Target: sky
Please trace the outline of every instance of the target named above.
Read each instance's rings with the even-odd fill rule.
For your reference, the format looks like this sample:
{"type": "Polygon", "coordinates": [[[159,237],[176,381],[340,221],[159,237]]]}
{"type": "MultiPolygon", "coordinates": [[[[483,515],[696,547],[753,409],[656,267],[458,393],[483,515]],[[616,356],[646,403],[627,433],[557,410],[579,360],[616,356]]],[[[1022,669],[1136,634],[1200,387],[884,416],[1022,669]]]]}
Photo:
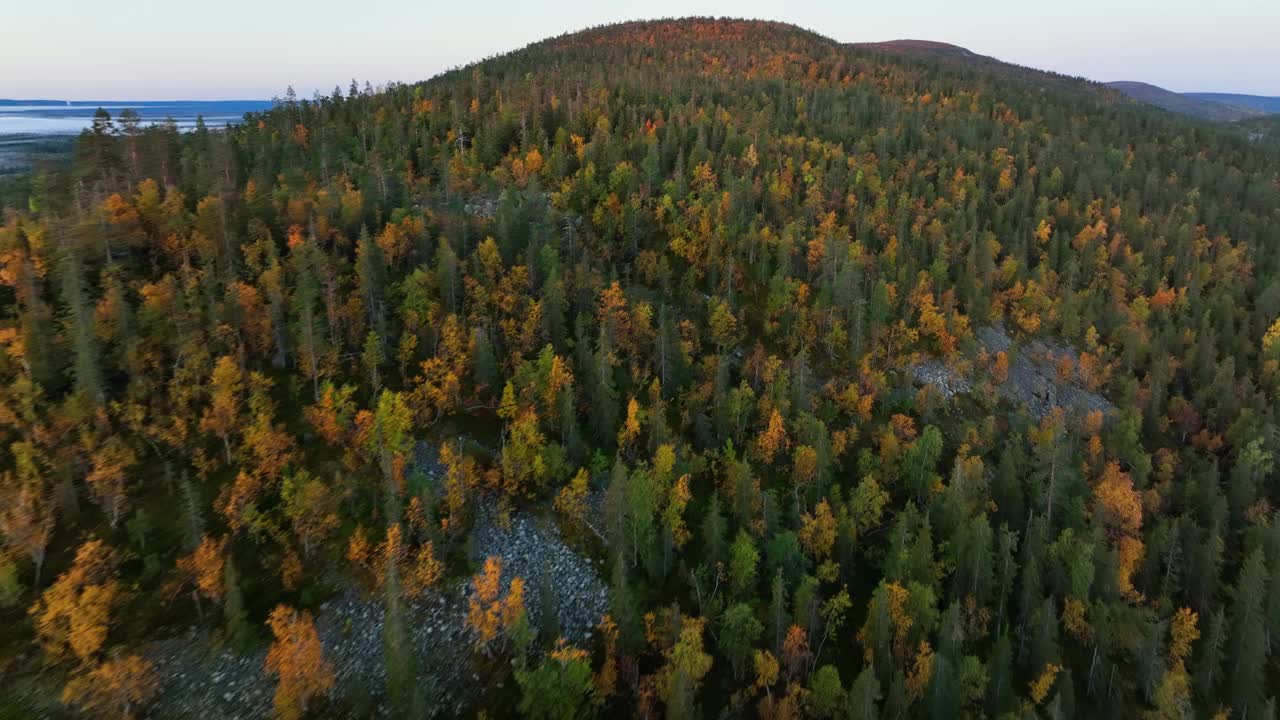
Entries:
{"type": "Polygon", "coordinates": [[[4,18],[7,29],[0,41],[0,98],[171,100],[176,99],[266,99],[283,94],[290,84],[303,96],[347,86],[353,78],[378,85],[391,81],[411,82],[549,37],[607,22],[693,15],[748,17],[791,22],[845,43],[909,38],[949,42],[1007,61],[1102,81],[1139,79],[1177,91],[1212,91],[1280,95],[1280,0],[914,0],[885,1],[743,0],[710,3],[697,0],[578,0],[559,2],[517,0],[213,0],[206,2],[146,0],[112,3],[95,0],[7,0],[4,18]]]}

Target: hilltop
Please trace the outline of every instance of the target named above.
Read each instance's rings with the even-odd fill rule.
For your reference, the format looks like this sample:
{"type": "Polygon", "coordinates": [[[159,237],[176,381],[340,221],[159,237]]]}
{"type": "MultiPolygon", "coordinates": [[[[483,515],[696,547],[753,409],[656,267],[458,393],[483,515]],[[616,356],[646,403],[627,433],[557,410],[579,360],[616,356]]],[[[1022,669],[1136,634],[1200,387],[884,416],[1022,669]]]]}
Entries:
{"type": "Polygon", "coordinates": [[[948,43],[924,40],[902,39],[889,41],[857,43],[852,43],[853,46],[877,51],[945,57],[949,57],[970,59],[982,57],[965,48],[948,43]]]}

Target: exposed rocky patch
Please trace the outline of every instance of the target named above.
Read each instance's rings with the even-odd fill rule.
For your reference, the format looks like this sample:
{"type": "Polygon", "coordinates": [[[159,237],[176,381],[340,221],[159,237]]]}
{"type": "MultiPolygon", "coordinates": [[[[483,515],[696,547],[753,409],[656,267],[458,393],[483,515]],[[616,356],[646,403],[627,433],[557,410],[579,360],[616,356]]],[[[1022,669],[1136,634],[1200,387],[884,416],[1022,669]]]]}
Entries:
{"type": "Polygon", "coordinates": [[[497,197],[492,198],[482,197],[469,202],[464,205],[464,213],[480,219],[491,219],[496,216],[499,200],[497,197]]]}
{"type": "MultiPolygon", "coordinates": [[[[472,661],[470,654],[471,638],[465,620],[467,610],[465,581],[460,581],[442,592],[407,605],[408,625],[411,630],[420,676],[432,686],[430,696],[433,710],[437,715],[456,716],[463,711],[474,690],[469,684],[472,661]]],[[[335,696],[352,701],[360,695],[367,695],[372,704],[371,712],[385,717],[386,674],[382,633],[385,613],[380,597],[365,598],[355,592],[350,592],[323,605],[317,623],[317,628],[327,656],[334,664],[336,680],[335,696]]]]}
{"type": "Polygon", "coordinates": [[[447,470],[440,461],[438,447],[426,441],[419,441],[414,446],[412,472],[419,473],[427,479],[433,492],[439,494],[443,480],[447,470]]]}
{"type": "MultiPolygon", "coordinates": [[[[1011,353],[1007,380],[998,385],[998,392],[1015,405],[1025,405],[1034,417],[1042,419],[1056,407],[1081,415],[1097,410],[1107,414],[1115,407],[1098,393],[1089,390],[1074,381],[1061,379],[1057,370],[1058,361],[1065,359],[1072,368],[1078,366],[1079,354],[1068,346],[1050,343],[1043,340],[1035,340],[1011,353]]],[[[1010,351],[1013,343],[1002,327],[996,325],[980,328],[977,332],[978,339],[989,354],[1010,351]]]]}
{"type": "Polygon", "coordinates": [[[193,629],[185,635],[153,643],[144,654],[154,664],[161,686],[161,692],[149,709],[149,716],[160,718],[230,718],[253,719],[270,717],[273,691],[272,679],[264,672],[265,649],[243,656],[217,645],[208,633],[193,629]]]}
{"type": "MultiPolygon", "coordinates": [[[[503,558],[503,592],[516,575],[525,580],[525,604],[531,625],[537,628],[543,611],[540,587],[545,578],[552,588],[559,627],[567,640],[580,644],[587,642],[608,606],[608,590],[594,562],[572,550],[551,520],[523,512],[514,514],[506,527],[498,523],[496,510],[487,505],[479,508],[472,537],[472,558],[478,563],[490,555],[503,558]]],[[[241,718],[248,720],[270,717],[274,680],[264,672],[265,648],[242,656],[218,645],[207,631],[191,630],[188,634],[152,644],[144,653],[157,667],[162,689],[149,714],[166,718],[241,718]]],[[[466,624],[470,581],[462,577],[443,589],[406,607],[421,678],[431,684],[431,705],[436,716],[460,716],[482,690],[475,681],[472,633],[466,624]]],[[[382,633],[385,613],[381,597],[348,590],[316,610],[316,628],[337,679],[333,697],[351,705],[368,703],[368,712],[381,718],[388,715],[382,633]]],[[[445,473],[432,445],[422,442],[415,449],[415,468],[436,484],[445,473]]]]}
{"type": "MultiPolygon", "coordinates": [[[[448,470],[439,459],[439,444],[421,440],[415,444],[413,451],[413,463],[410,469],[410,474],[419,474],[425,478],[433,493],[439,494],[443,489],[442,482],[448,470]]],[[[465,433],[449,438],[449,444],[457,443],[464,452],[472,452],[491,457],[498,455],[494,449],[465,433]]]]}
{"type": "MultiPolygon", "coordinates": [[[[151,716],[169,718],[242,718],[247,720],[271,717],[274,679],[264,672],[265,649],[243,655],[218,647],[207,633],[192,631],[186,635],[155,643],[147,654],[157,668],[163,691],[149,710],[151,716]]],[[[384,607],[377,595],[366,600],[353,590],[321,606],[316,615],[317,632],[324,647],[324,656],[333,666],[336,683],[333,698],[351,701],[366,695],[374,715],[385,716],[386,671],[383,652],[384,607]]],[[[438,715],[455,716],[463,711],[473,689],[469,687],[471,637],[465,623],[467,582],[461,581],[442,594],[408,605],[409,620],[421,675],[432,683],[431,703],[438,715]]]]}
{"type": "Polygon", "coordinates": [[[931,386],[940,392],[945,399],[950,400],[958,394],[968,394],[972,388],[972,383],[962,375],[942,362],[934,359],[927,359],[911,367],[912,376],[917,384],[931,386]]]}
{"type": "Polygon", "coordinates": [[[473,536],[473,555],[478,562],[493,554],[503,559],[503,591],[513,576],[523,577],[525,584],[525,604],[530,622],[536,626],[543,611],[539,589],[544,580],[551,583],[557,605],[555,609],[562,633],[569,642],[582,643],[588,640],[608,607],[608,589],[591,561],[577,554],[565,543],[558,530],[549,520],[537,518],[524,513],[513,516],[507,528],[501,527],[489,513],[484,513],[478,520],[473,536]]]}
{"type": "MultiPolygon", "coordinates": [[[[1002,326],[995,324],[980,328],[975,333],[980,346],[989,356],[1004,351],[1009,355],[1008,377],[1005,381],[994,385],[997,394],[1017,406],[1025,406],[1034,418],[1043,419],[1057,406],[1073,414],[1085,414],[1097,410],[1107,415],[1115,406],[1098,393],[1089,390],[1074,380],[1061,378],[1056,368],[1061,360],[1073,367],[1078,366],[1079,356],[1071,347],[1037,339],[1017,348],[1002,326]]],[[[954,368],[938,360],[929,359],[911,366],[910,373],[916,384],[933,386],[947,399],[972,392],[975,382],[954,368]]]]}

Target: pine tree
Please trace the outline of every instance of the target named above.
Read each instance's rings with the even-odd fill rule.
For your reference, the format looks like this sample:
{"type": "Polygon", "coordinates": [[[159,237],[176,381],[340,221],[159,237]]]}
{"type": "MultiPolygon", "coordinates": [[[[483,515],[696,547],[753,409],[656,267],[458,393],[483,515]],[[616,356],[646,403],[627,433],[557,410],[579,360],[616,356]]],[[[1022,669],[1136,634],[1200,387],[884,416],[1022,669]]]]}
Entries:
{"type": "Polygon", "coordinates": [[[223,585],[224,591],[223,610],[225,633],[231,647],[241,652],[248,651],[254,640],[253,634],[249,625],[235,562],[232,556],[228,555],[223,564],[223,585]]]}
{"type": "Polygon", "coordinates": [[[74,356],[73,369],[76,390],[91,403],[100,404],[105,400],[97,341],[92,322],[91,305],[84,282],[82,267],[77,249],[68,248],[60,267],[62,283],[62,300],[65,306],[64,325],[70,338],[74,356]]]}
{"type": "Polygon", "coordinates": [[[873,668],[869,666],[864,668],[855,680],[848,694],[849,703],[848,708],[848,717],[852,720],[877,720],[880,716],[878,704],[882,697],[880,685],[873,668]]]}
{"type": "Polygon", "coordinates": [[[1231,629],[1231,646],[1228,658],[1229,697],[1233,709],[1243,717],[1263,713],[1265,698],[1264,672],[1267,655],[1264,607],[1267,580],[1264,552],[1260,549],[1256,549],[1245,558],[1234,589],[1230,612],[1231,629]]]}
{"type": "Polygon", "coordinates": [[[1216,696],[1222,676],[1225,653],[1229,639],[1229,628],[1225,613],[1222,608],[1218,608],[1208,621],[1198,646],[1197,656],[1193,664],[1194,670],[1193,678],[1196,694],[1201,697],[1212,697],[1216,696]]]}
{"type": "Polygon", "coordinates": [[[410,718],[422,717],[427,714],[426,697],[417,675],[412,631],[405,619],[406,612],[401,585],[399,564],[391,561],[387,566],[384,581],[385,612],[382,636],[387,675],[387,690],[391,705],[397,717],[410,718]]]}
{"type": "Polygon", "coordinates": [[[387,278],[386,258],[380,245],[370,238],[367,228],[362,227],[356,246],[356,265],[360,292],[370,333],[375,333],[379,344],[384,350],[388,340],[386,300],[387,278]]]}

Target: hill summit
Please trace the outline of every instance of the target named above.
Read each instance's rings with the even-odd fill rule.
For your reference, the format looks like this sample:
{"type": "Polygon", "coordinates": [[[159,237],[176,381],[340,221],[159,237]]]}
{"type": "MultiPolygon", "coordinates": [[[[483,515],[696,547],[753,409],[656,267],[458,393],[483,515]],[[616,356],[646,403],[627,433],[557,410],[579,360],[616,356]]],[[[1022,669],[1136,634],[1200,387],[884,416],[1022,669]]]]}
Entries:
{"type": "Polygon", "coordinates": [[[853,44],[856,46],[879,51],[950,57],[969,58],[981,57],[967,49],[953,44],[926,40],[901,39],[888,41],[859,43],[853,44]]]}

